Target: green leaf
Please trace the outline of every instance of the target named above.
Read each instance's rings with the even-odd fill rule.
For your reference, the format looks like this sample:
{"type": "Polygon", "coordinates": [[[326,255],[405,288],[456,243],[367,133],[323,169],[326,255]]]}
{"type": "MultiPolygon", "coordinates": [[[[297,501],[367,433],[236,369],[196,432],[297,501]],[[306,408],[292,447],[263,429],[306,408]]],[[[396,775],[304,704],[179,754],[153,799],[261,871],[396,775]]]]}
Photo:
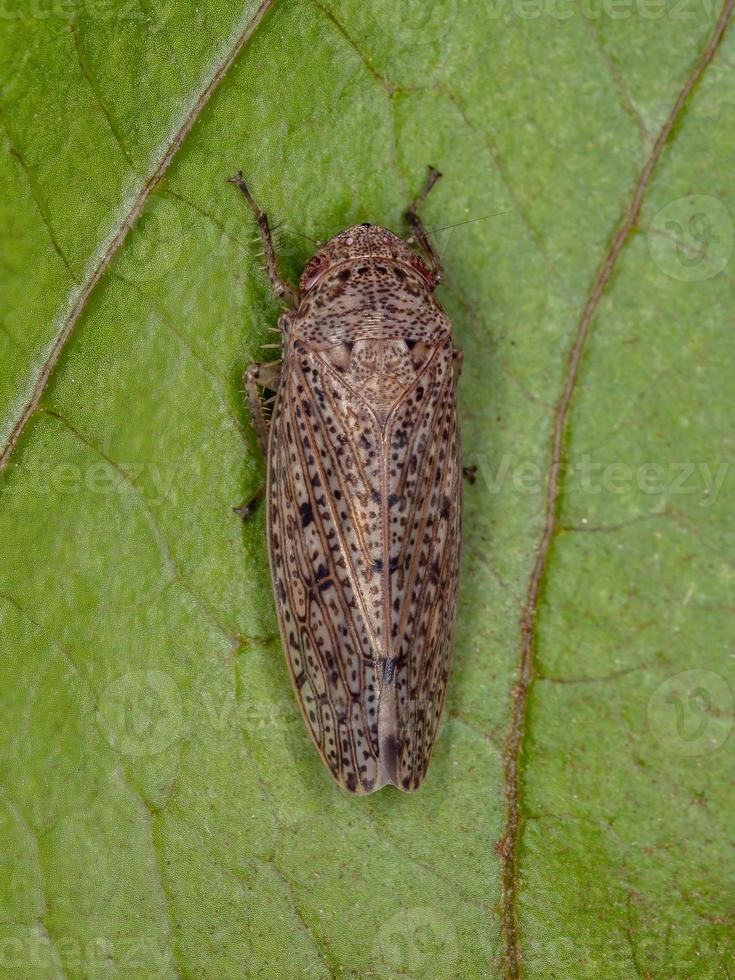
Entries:
{"type": "Polygon", "coordinates": [[[0,977],[615,977],[733,977],[733,583],[732,286],[735,53],[729,12],[703,2],[493,0],[492,4],[311,2],[184,5],[181,0],[18,4],[8,0],[2,18],[2,319],[0,323],[0,623],[0,977]],[[445,175],[425,206],[448,272],[440,293],[465,352],[461,402],[465,462],[479,465],[478,483],[468,486],[460,620],[446,717],[426,784],[412,797],[388,789],[367,799],[348,798],[333,785],[305,733],[279,649],[267,567],[262,509],[243,525],[233,510],[262,486],[265,472],[243,401],[241,377],[277,318],[251,214],[225,179],[241,167],[274,223],[285,270],[295,278],[318,240],[365,219],[401,230],[401,216],[431,162],[445,175]]]}

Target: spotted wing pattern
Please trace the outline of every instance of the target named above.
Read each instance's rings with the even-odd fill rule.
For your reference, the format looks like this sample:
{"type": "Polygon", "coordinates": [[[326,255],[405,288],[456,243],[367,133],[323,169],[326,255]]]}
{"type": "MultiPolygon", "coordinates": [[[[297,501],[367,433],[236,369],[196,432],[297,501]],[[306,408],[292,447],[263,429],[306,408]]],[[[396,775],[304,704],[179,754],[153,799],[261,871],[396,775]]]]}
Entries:
{"type": "Polygon", "coordinates": [[[451,346],[436,352],[410,397],[401,402],[391,419],[387,434],[392,502],[388,510],[388,546],[391,575],[390,627],[394,645],[397,732],[396,786],[413,790],[424,778],[437,732],[448,681],[456,613],[461,531],[461,459],[451,346]]]}
{"type": "Polygon", "coordinates": [[[391,782],[403,789],[414,789],[423,779],[435,739],[448,676],[455,615],[461,517],[459,445],[451,342],[412,349],[405,341],[340,345],[318,351],[297,341],[284,368],[270,431],[268,509],[270,556],[280,626],[289,669],[308,729],[332,775],[347,790],[364,794],[391,782]]]}

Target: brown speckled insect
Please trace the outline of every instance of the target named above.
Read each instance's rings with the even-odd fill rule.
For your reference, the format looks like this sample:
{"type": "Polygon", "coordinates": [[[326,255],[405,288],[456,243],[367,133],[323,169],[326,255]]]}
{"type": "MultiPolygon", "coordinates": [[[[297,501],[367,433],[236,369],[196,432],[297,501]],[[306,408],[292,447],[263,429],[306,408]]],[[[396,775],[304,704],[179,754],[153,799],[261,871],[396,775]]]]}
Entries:
{"type": "Polygon", "coordinates": [[[364,224],[349,228],[320,248],[303,270],[297,292],[280,278],[267,218],[255,202],[240,173],[230,180],[241,189],[259,222],[269,275],[275,291],[292,306],[280,318],[282,361],[250,366],[246,380],[250,409],[267,458],[267,533],[273,589],[286,660],[307,728],[333,778],[347,791],[364,795],[389,784],[409,792],[424,780],[437,732],[448,680],[456,614],[461,523],[461,468],[456,392],[461,354],[453,345],[450,321],[433,295],[442,273],[439,258],[416,211],[440,174],[430,167],[426,186],[405,215],[425,260],[406,242],[380,226],[364,224]],[[277,392],[269,419],[262,403],[263,388],[277,392]]]}

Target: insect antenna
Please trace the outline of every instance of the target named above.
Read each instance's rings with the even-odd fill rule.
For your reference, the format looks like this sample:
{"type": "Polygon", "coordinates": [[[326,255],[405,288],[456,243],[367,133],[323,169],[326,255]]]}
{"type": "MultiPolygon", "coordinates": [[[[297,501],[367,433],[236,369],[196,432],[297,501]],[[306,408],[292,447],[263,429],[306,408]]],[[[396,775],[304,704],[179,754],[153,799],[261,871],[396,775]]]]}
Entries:
{"type": "Polygon", "coordinates": [[[514,209],[507,209],[496,212],[483,216],[467,219],[462,221],[431,229],[431,230],[436,231],[448,230],[452,228],[479,221],[485,220],[510,213],[514,209]]]}
{"type": "Polygon", "coordinates": [[[319,240],[316,240],[305,234],[294,231],[283,226],[282,231],[286,233],[293,236],[299,237],[311,242],[318,247],[323,243],[319,240]]]}
{"type": "MultiPolygon", "coordinates": [[[[498,216],[510,213],[514,209],[506,209],[501,211],[491,213],[487,215],[475,217],[442,226],[426,226],[428,231],[434,233],[472,223],[489,219],[498,216]]],[[[404,223],[404,226],[409,227],[407,223],[404,223]]]]}

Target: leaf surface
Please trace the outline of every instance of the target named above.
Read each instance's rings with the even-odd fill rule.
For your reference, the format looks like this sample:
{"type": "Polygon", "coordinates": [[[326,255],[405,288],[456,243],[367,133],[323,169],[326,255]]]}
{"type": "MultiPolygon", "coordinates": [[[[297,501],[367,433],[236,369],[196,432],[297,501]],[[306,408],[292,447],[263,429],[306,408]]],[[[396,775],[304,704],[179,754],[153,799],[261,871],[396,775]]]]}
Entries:
{"type": "Polygon", "coordinates": [[[0,325],[0,617],[4,649],[0,664],[0,977],[257,977],[719,977],[732,975],[733,518],[732,331],[735,62],[729,4],[520,3],[321,3],[154,5],[5,6],[2,45],[3,304],[0,325]],[[359,801],[334,787],[306,736],[279,647],[268,576],[262,507],[245,525],[232,510],[261,488],[265,472],[244,405],[241,378],[277,318],[252,217],[225,178],[241,168],[274,224],[285,270],[295,278],[318,240],[365,219],[402,231],[401,216],[431,162],[445,173],[425,207],[448,273],[440,294],[465,353],[460,392],[465,462],[478,465],[478,482],[468,487],[459,628],[445,720],[426,784],[412,797],[388,790],[359,801]]]}

